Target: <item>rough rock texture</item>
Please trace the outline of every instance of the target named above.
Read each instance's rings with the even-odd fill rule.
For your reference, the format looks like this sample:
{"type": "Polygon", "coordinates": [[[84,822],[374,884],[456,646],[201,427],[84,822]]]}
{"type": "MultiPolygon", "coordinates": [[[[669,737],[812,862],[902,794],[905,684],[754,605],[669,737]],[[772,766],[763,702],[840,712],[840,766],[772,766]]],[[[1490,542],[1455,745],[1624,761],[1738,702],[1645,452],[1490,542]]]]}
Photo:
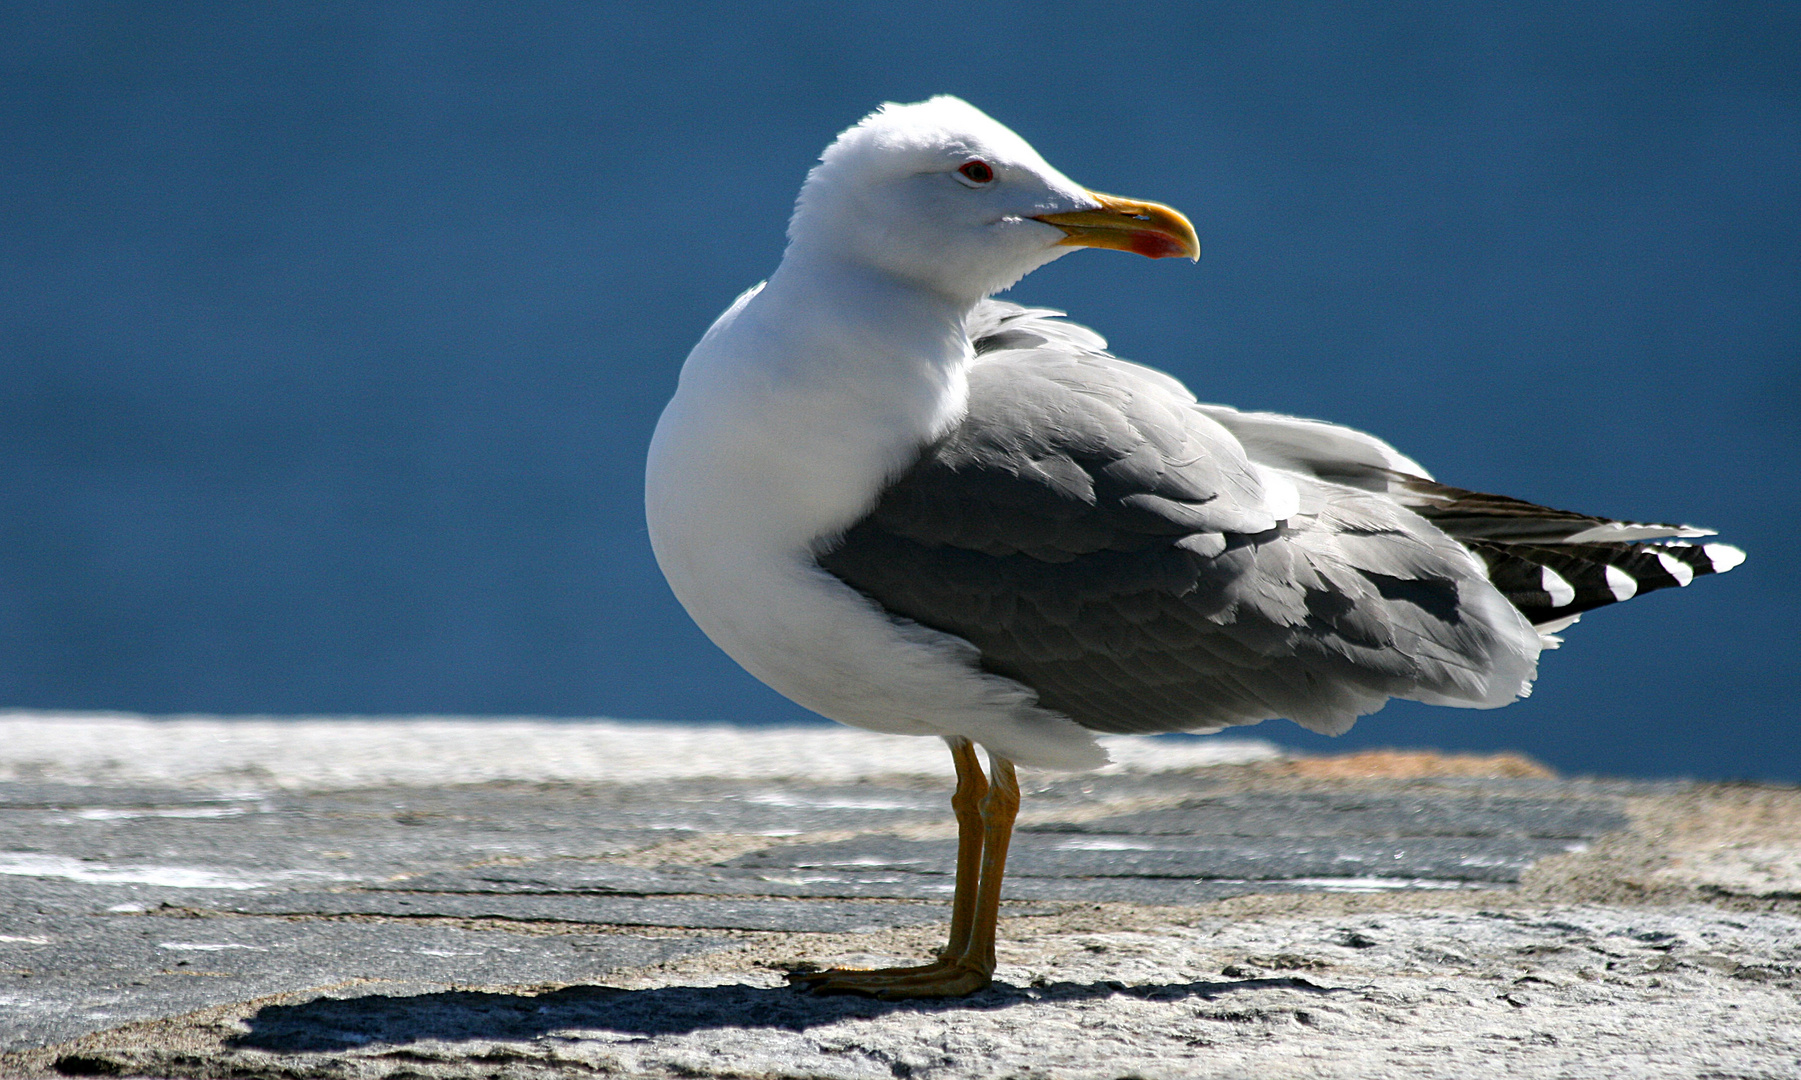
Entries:
{"type": "MultiPolygon", "coordinates": [[[[629,785],[597,778],[429,785],[426,773],[375,785],[221,782],[198,761],[187,778],[123,768],[83,786],[40,731],[29,749],[41,766],[0,787],[0,1076],[311,1077],[1484,1077],[1801,1077],[1801,791],[1777,787],[1559,780],[1527,761],[1392,753],[1157,769],[1032,781],[1004,914],[997,985],[958,1002],[888,1003],[797,994],[781,974],[805,963],[877,964],[925,957],[942,940],[950,832],[945,780],[840,763],[857,781],[824,783],[770,769],[709,778],[692,771],[629,785]]],[[[281,742],[289,776],[326,776],[296,746],[375,761],[404,758],[369,725],[281,742]]],[[[514,757],[558,754],[553,726],[514,757]]],[[[794,748],[770,747],[765,761],[805,760],[794,748]]]]}
{"type": "MultiPolygon", "coordinates": [[[[1289,915],[1096,909],[1033,926],[1012,923],[999,985],[973,998],[951,1003],[886,1003],[798,996],[763,966],[792,959],[797,944],[772,940],[618,979],[546,988],[447,989],[375,983],[255,1002],[110,1032],[10,1060],[18,1070],[185,1076],[527,1076],[596,1071],[634,1076],[932,1077],[1551,1076],[1801,1076],[1801,920],[1791,913],[1725,911],[1702,905],[1621,909],[1588,904],[1388,911],[1383,904],[1331,905],[1332,910],[1289,915]]],[[[872,960],[913,950],[852,949],[841,956],[872,960]]]]}

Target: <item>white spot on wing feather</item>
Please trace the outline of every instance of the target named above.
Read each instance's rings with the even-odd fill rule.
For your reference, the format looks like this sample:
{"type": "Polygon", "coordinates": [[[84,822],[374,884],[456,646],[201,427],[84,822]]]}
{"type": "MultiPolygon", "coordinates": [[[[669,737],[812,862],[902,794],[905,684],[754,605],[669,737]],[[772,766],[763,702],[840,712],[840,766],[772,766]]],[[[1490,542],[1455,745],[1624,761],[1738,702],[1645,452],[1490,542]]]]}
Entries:
{"type": "Polygon", "coordinates": [[[1655,553],[1662,568],[1676,580],[1679,586],[1685,587],[1692,581],[1693,575],[1692,568],[1667,553],[1659,551],[1655,553]]]}
{"type": "Polygon", "coordinates": [[[1550,597],[1552,607],[1561,607],[1573,603],[1575,596],[1575,591],[1572,585],[1548,566],[1541,566],[1541,587],[1550,597]]]}
{"type": "Polygon", "coordinates": [[[1638,587],[1635,580],[1617,567],[1609,565],[1603,567],[1606,584],[1613,594],[1616,600],[1622,602],[1631,598],[1636,594],[1638,587]]]}
{"type": "Polygon", "coordinates": [[[1741,564],[1746,558],[1744,551],[1731,545],[1717,543],[1703,544],[1703,551],[1708,557],[1715,573],[1724,573],[1741,564]]]}

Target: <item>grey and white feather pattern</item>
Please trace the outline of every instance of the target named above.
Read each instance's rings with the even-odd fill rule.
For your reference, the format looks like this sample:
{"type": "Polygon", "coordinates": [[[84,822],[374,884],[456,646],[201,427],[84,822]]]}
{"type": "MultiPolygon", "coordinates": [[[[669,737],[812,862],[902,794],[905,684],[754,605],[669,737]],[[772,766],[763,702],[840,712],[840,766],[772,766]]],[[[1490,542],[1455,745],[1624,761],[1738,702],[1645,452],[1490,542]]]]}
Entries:
{"type": "Polygon", "coordinates": [[[1371,436],[1330,424],[1198,404],[1174,378],[1112,357],[1100,337],[1049,312],[989,300],[972,314],[968,407],[962,419],[887,487],[869,514],[819,547],[818,564],[896,616],[968,640],[979,650],[981,667],[1034,689],[1040,704],[1099,732],[1204,731],[1281,716],[1335,734],[1394,696],[1476,708],[1502,705],[1529,691],[1542,636],[1581,611],[1725,567],[1735,549],[1647,544],[1645,539],[1697,535],[1700,530],[1612,522],[1435,484],[1417,464],[1371,436]]]}

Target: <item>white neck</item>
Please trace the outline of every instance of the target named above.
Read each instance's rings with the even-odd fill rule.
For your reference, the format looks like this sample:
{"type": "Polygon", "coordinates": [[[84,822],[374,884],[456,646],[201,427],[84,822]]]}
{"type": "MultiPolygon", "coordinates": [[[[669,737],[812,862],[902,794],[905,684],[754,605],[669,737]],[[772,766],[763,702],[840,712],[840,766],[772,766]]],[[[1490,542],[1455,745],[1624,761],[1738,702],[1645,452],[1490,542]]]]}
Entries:
{"type": "Polygon", "coordinates": [[[808,547],[846,528],[869,509],[881,488],[961,416],[967,396],[966,367],[972,351],[964,328],[969,306],[861,266],[792,250],[764,288],[739,308],[727,313],[690,355],[652,447],[651,496],[681,488],[697,516],[734,522],[741,535],[759,533],[785,547],[808,547]],[[681,483],[658,485],[658,473],[666,470],[681,483]],[[716,511],[724,503],[738,508],[722,518],[716,511]]]}
{"type": "Polygon", "coordinates": [[[965,366],[970,352],[964,326],[973,302],[950,297],[846,259],[791,249],[754,303],[757,321],[778,328],[788,347],[770,350],[754,360],[760,364],[778,364],[783,371],[862,385],[870,399],[884,397],[885,391],[906,390],[908,382],[930,370],[947,371],[965,366]]]}

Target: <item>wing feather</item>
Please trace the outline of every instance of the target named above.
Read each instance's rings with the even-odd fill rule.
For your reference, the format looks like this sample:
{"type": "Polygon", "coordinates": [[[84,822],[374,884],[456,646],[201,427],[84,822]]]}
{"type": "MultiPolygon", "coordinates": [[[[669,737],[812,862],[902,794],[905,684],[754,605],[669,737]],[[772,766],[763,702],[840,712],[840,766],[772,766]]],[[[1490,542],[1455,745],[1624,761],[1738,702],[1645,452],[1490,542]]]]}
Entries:
{"type": "Polygon", "coordinates": [[[1338,732],[1394,695],[1477,707],[1504,704],[1529,684],[1539,643],[1527,622],[1489,585],[1482,563],[1440,530],[1387,494],[1398,466],[1412,463],[1374,438],[1325,424],[1307,426],[1301,449],[1279,454],[1276,418],[1199,406],[1175,379],[1107,355],[1099,338],[1045,313],[990,301],[977,315],[968,415],[886,490],[873,510],[818,556],[820,565],[902,618],[966,638],[978,648],[984,668],[1031,686],[1042,703],[1097,731],[1207,730],[1285,715],[1318,730],[1338,732]]]}

